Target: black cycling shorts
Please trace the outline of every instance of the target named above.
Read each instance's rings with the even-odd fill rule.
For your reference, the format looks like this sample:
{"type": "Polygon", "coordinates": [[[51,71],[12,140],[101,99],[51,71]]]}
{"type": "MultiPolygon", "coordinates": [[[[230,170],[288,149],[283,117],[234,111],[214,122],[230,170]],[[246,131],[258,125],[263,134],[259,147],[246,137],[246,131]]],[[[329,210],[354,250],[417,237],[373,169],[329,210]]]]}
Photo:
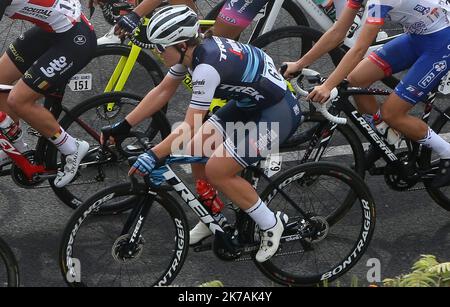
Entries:
{"type": "Polygon", "coordinates": [[[259,161],[264,158],[269,154],[278,152],[278,146],[287,140],[297,129],[301,122],[302,114],[299,104],[290,91],[286,91],[284,98],[279,102],[265,109],[248,109],[237,106],[237,101],[231,100],[208,119],[222,134],[224,138],[224,146],[229,154],[244,168],[259,161]]]}
{"type": "Polygon", "coordinates": [[[95,54],[97,43],[96,35],[92,26],[86,18],[82,15],[81,20],[69,30],[63,33],[53,33],[47,32],[36,26],[27,31],[13,42],[6,51],[9,57],[23,74],[22,80],[31,88],[35,91],[44,95],[65,87],[70,78],[87,65],[95,54]]]}

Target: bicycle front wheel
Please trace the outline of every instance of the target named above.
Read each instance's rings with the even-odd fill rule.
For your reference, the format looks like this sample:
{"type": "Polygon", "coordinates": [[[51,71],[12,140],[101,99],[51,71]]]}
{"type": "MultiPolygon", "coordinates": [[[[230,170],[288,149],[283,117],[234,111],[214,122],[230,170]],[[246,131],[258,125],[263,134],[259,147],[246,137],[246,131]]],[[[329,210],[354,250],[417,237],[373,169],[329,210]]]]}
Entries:
{"type": "Polygon", "coordinates": [[[118,215],[101,215],[95,214],[104,206],[109,206],[111,202],[117,203],[124,199],[135,198],[134,206],[140,206],[149,193],[143,185],[133,190],[131,184],[127,183],[108,188],[95,194],[77,209],[65,227],[60,247],[60,267],[64,280],[71,286],[165,286],[171,284],[179,272],[186,258],[189,246],[189,228],[186,216],[180,204],[170,195],[160,191],[151,206],[150,210],[141,226],[141,233],[138,239],[137,248],[130,253],[121,252],[133,233],[122,233],[126,225],[136,225],[141,217],[131,211],[118,215]]]}
{"type": "Polygon", "coordinates": [[[17,261],[13,253],[7,244],[0,237],[0,287],[19,287],[19,273],[17,261]]]}
{"type": "MultiPolygon", "coordinates": [[[[122,182],[127,182],[129,165],[127,160],[128,156],[117,152],[108,156],[104,159],[97,159],[100,147],[100,133],[102,127],[116,123],[123,119],[138,105],[142,98],[133,94],[122,92],[108,93],[95,96],[81,103],[66,114],[60,122],[61,127],[74,137],[87,141],[90,145],[89,152],[81,162],[78,174],[72,182],[62,188],[55,187],[52,179],[50,185],[58,198],[71,208],[76,208],[89,196],[109,186],[122,182]],[[110,110],[106,107],[110,103],[115,106],[110,110]]],[[[170,134],[170,126],[163,113],[159,112],[133,128],[133,132],[146,136],[144,141],[156,144],[170,134]]],[[[54,169],[61,168],[64,160],[54,146],[48,146],[46,157],[46,165],[48,169],[54,169]]],[[[143,145],[136,138],[130,137],[121,146],[130,156],[141,154],[144,150],[143,145]]],[[[122,203],[117,206],[109,206],[110,214],[123,209],[122,203]]]]}
{"type": "Polygon", "coordinates": [[[275,211],[279,210],[284,212],[290,217],[282,237],[279,250],[271,259],[262,263],[255,262],[258,268],[270,279],[281,284],[291,286],[318,285],[334,280],[349,271],[358,261],[362,257],[370,242],[375,228],[375,206],[373,197],[364,182],[355,172],[338,164],[326,162],[302,164],[282,174],[261,194],[261,198],[275,211]],[[307,218],[299,213],[276,188],[281,190],[307,214],[307,218]],[[355,204],[347,202],[350,194],[357,195],[355,204]]]}
{"type": "MultiPolygon", "coordinates": [[[[131,51],[131,47],[126,45],[114,44],[97,45],[96,53],[91,61],[81,70],[77,74],[81,79],[77,82],[71,82],[66,88],[63,100],[63,105],[70,108],[75,107],[79,101],[83,101],[91,97],[105,92],[108,83],[121,58],[128,58],[131,51]],[[90,80],[83,84],[82,80],[90,80]]],[[[138,57],[124,86],[121,90],[141,96],[145,96],[150,90],[158,85],[162,80],[164,76],[159,66],[152,57],[143,50],[141,50],[138,57]]]]}

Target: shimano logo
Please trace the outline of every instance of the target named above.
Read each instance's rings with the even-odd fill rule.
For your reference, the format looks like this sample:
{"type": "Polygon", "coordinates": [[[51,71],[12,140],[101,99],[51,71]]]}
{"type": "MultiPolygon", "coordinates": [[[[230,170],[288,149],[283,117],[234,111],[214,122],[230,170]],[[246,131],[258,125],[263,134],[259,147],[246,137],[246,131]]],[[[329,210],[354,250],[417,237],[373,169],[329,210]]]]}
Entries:
{"type": "Polygon", "coordinates": [[[62,55],[59,59],[55,59],[51,62],[49,64],[50,66],[46,68],[42,67],[40,69],[44,74],[46,76],[50,78],[55,76],[55,71],[58,72],[62,70],[63,68],[67,66],[66,58],[63,56],[62,55]]]}
{"type": "Polygon", "coordinates": [[[257,101],[261,101],[259,100],[266,98],[258,92],[258,91],[251,87],[240,86],[226,85],[221,85],[220,89],[225,90],[232,92],[236,92],[246,94],[252,97],[257,101]]]}
{"type": "Polygon", "coordinates": [[[372,139],[376,142],[383,151],[389,158],[392,161],[398,161],[397,157],[390,149],[386,144],[372,128],[366,121],[363,117],[358,117],[358,112],[353,110],[352,114],[357,121],[364,127],[369,134],[372,139]]]}

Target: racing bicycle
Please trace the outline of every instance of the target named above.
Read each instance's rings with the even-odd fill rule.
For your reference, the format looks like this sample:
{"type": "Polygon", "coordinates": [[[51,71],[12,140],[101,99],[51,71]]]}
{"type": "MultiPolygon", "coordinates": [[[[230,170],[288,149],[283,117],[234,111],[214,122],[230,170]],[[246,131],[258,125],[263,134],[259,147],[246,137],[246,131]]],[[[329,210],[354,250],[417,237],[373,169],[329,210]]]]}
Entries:
{"type": "Polygon", "coordinates": [[[19,287],[19,273],[17,261],[12,251],[8,245],[0,237],[0,287],[19,287]]]}

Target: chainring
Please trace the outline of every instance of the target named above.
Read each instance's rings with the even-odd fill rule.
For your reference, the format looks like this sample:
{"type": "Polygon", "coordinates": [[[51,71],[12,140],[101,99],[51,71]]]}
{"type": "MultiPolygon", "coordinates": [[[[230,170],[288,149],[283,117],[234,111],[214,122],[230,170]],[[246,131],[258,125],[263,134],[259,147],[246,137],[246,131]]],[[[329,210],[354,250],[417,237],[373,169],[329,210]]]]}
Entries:
{"type": "MultiPolygon", "coordinates": [[[[30,189],[42,183],[46,179],[30,181],[28,179],[21,169],[17,165],[13,163],[11,166],[11,177],[15,184],[23,188],[30,189]]],[[[28,159],[29,162],[33,164],[35,162],[34,159],[35,152],[33,149],[22,154],[24,156],[28,159]]]]}
{"type": "MultiPolygon", "coordinates": [[[[403,178],[397,166],[387,165],[385,166],[384,172],[384,176],[386,184],[392,189],[398,191],[406,191],[416,185],[419,180],[408,180],[407,178],[403,178]]],[[[404,151],[406,152],[401,152],[396,155],[401,163],[409,163],[409,151],[404,151]]]]}

